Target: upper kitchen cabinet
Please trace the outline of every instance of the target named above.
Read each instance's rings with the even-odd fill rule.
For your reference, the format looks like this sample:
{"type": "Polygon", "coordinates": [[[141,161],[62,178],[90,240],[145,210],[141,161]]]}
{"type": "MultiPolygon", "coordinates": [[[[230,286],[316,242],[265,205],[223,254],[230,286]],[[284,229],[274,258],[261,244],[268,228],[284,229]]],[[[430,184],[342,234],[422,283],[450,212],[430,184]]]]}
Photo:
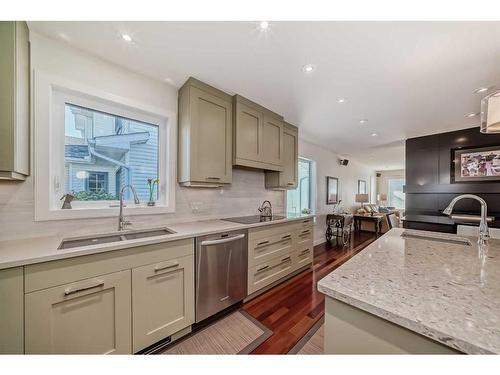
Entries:
{"type": "Polygon", "coordinates": [[[179,152],[178,157],[179,163],[178,182],[184,186],[197,186],[214,187],[232,183],[232,97],[225,93],[193,78],[189,78],[179,91],[179,152]]]}
{"type": "Polygon", "coordinates": [[[284,157],[283,150],[284,126],[283,117],[237,94],[234,98],[234,118],[233,165],[276,171],[283,171],[284,157]]]}
{"type": "Polygon", "coordinates": [[[265,180],[265,184],[266,188],[283,189],[294,189],[297,187],[298,177],[298,128],[285,122],[283,137],[283,171],[279,172],[271,171],[266,171],[265,180]]]}
{"type": "Polygon", "coordinates": [[[0,149],[0,179],[15,180],[24,180],[29,174],[29,50],[28,29],[25,22],[4,21],[0,23],[0,43],[2,47],[0,55],[0,149]]]}

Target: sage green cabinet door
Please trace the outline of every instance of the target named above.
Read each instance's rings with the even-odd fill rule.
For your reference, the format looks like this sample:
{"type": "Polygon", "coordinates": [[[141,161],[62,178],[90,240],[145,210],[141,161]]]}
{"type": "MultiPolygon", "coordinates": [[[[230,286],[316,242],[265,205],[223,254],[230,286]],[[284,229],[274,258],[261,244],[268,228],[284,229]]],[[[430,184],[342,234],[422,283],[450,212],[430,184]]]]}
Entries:
{"type": "Polygon", "coordinates": [[[135,353],[193,324],[194,320],[194,256],[187,256],[176,259],[140,267],[132,269],[133,330],[133,345],[135,353]]]}
{"type": "Polygon", "coordinates": [[[18,267],[0,270],[0,354],[24,354],[24,318],[24,303],[23,305],[24,294],[23,267],[18,267]]]}
{"type": "Polygon", "coordinates": [[[25,348],[26,354],[130,354],[132,349],[131,340],[131,283],[130,270],[126,270],[30,293],[25,295],[25,348]]]}
{"type": "Polygon", "coordinates": [[[298,129],[292,125],[286,124],[283,133],[283,172],[266,171],[265,182],[266,188],[293,189],[297,188],[298,178],[298,129]]]}
{"type": "Polygon", "coordinates": [[[258,167],[258,163],[262,161],[262,149],[261,151],[263,136],[263,114],[260,112],[240,102],[236,102],[235,141],[235,159],[241,161],[236,163],[252,167],[258,167]]]}
{"type": "Polygon", "coordinates": [[[261,161],[268,164],[272,164],[280,166],[284,165],[283,164],[283,129],[284,125],[282,121],[268,116],[264,116],[263,128],[262,151],[262,156],[261,161]]]}
{"type": "Polygon", "coordinates": [[[208,182],[231,183],[232,173],[232,103],[194,87],[190,87],[191,142],[191,181],[208,182]]]}

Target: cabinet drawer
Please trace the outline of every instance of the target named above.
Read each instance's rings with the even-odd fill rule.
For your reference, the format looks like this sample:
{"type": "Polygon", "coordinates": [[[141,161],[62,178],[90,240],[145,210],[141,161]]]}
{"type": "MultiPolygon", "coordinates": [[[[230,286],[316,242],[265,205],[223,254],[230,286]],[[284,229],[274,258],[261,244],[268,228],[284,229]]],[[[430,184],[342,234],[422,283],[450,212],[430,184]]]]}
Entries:
{"type": "Polygon", "coordinates": [[[301,229],[295,232],[297,237],[297,244],[298,248],[303,248],[305,244],[309,245],[308,244],[313,241],[313,232],[312,228],[307,228],[309,229],[301,229]]]}
{"type": "Polygon", "coordinates": [[[248,267],[250,268],[258,264],[269,261],[275,258],[289,254],[293,249],[293,231],[288,231],[270,237],[249,242],[249,248],[248,267]]]}
{"type": "Polygon", "coordinates": [[[194,255],[194,243],[193,239],[180,240],[107,252],[29,265],[25,267],[25,293],[48,288],[80,280],[136,267],[188,255],[194,255]]]}
{"type": "Polygon", "coordinates": [[[194,256],[188,256],[157,263],[132,269],[133,352],[137,352],[191,325],[194,321],[194,256]]]}
{"type": "Polygon", "coordinates": [[[26,294],[25,299],[25,350],[27,354],[131,354],[131,315],[130,270],[126,270],[80,281],[26,294]]]}
{"type": "Polygon", "coordinates": [[[314,220],[314,219],[315,218],[311,217],[309,218],[308,218],[300,220],[297,221],[298,225],[299,228],[304,229],[312,228],[314,220]]]}
{"type": "Polygon", "coordinates": [[[296,270],[312,263],[313,261],[313,251],[312,246],[306,248],[302,250],[298,250],[293,254],[293,258],[294,264],[293,269],[296,270]]]}
{"type": "Polygon", "coordinates": [[[289,222],[287,223],[271,225],[255,228],[250,228],[248,236],[249,236],[249,241],[262,240],[262,241],[267,240],[271,237],[277,235],[284,233],[288,233],[288,232],[296,230],[298,227],[296,222],[289,222]]]}
{"type": "Polygon", "coordinates": [[[249,295],[270,284],[284,277],[293,271],[293,260],[291,254],[286,254],[288,255],[276,258],[268,262],[260,264],[250,269],[248,275],[248,293],[249,295]]]}

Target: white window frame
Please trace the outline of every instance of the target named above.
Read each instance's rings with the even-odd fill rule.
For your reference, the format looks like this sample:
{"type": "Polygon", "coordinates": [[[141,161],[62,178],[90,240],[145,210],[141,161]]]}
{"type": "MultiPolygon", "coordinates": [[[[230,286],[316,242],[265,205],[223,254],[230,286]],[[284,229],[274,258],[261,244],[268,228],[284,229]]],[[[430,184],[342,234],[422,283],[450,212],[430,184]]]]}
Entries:
{"type": "MultiPolygon", "coordinates": [[[[317,188],[316,161],[312,159],[298,155],[298,162],[299,164],[299,159],[305,160],[310,163],[310,186],[309,188],[310,192],[309,196],[310,202],[310,207],[312,214],[316,214],[317,210],[317,203],[316,205],[317,197],[317,188]]],[[[285,208],[288,209],[288,190],[285,190],[284,198],[285,200],[285,208]]],[[[297,182],[297,189],[300,188],[299,183],[299,179],[297,182]]],[[[298,169],[298,164],[297,166],[298,169]]]]}
{"type": "Polygon", "coordinates": [[[126,215],[138,215],[175,213],[175,195],[177,140],[176,113],[112,94],[41,71],[34,71],[33,76],[33,98],[34,170],[35,221],[106,217],[118,216],[117,201],[72,202],[73,209],[61,209],[62,203],[60,199],[64,192],[64,130],[65,102],[96,110],[156,125],[159,127],[159,161],[160,197],[155,206],[150,207],[144,202],[137,206],[131,201],[127,201],[126,215]]]}
{"type": "MultiPolygon", "coordinates": [[[[386,188],[387,194],[387,204],[388,206],[392,206],[390,200],[390,190],[391,180],[402,180],[404,181],[403,186],[405,183],[405,177],[403,176],[389,176],[388,175],[386,184],[387,184],[386,188]]],[[[405,208],[406,200],[406,194],[404,194],[405,196],[404,200],[404,204],[402,208],[395,207],[397,208],[395,209],[403,209],[405,208]]]]}

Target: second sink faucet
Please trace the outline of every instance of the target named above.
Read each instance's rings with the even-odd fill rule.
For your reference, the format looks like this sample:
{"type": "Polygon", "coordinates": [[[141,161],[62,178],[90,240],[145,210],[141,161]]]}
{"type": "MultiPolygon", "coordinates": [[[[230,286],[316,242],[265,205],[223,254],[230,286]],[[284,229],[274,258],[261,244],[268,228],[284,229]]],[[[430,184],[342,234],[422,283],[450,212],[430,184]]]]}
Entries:
{"type": "Polygon", "coordinates": [[[262,204],[258,210],[260,212],[260,216],[263,217],[272,217],[272,206],[270,201],[266,200],[262,203],[262,204]],[[267,207],[266,205],[267,202],[267,207]]]}
{"type": "Polygon", "coordinates": [[[471,198],[469,199],[474,199],[480,202],[481,206],[481,219],[479,227],[479,235],[478,242],[479,246],[483,246],[487,244],[487,242],[490,238],[489,233],[489,229],[487,223],[487,203],[481,197],[471,194],[466,194],[455,197],[448,206],[443,212],[446,215],[450,216],[453,210],[454,206],[459,200],[464,199],[471,198]]]}
{"type": "Polygon", "coordinates": [[[140,202],[135,189],[132,185],[125,185],[121,188],[119,196],[120,204],[119,212],[118,225],[118,231],[123,231],[126,227],[127,225],[131,225],[132,223],[124,219],[123,214],[123,199],[124,191],[126,188],[130,188],[133,194],[134,198],[134,202],[137,206],[140,202]]]}

